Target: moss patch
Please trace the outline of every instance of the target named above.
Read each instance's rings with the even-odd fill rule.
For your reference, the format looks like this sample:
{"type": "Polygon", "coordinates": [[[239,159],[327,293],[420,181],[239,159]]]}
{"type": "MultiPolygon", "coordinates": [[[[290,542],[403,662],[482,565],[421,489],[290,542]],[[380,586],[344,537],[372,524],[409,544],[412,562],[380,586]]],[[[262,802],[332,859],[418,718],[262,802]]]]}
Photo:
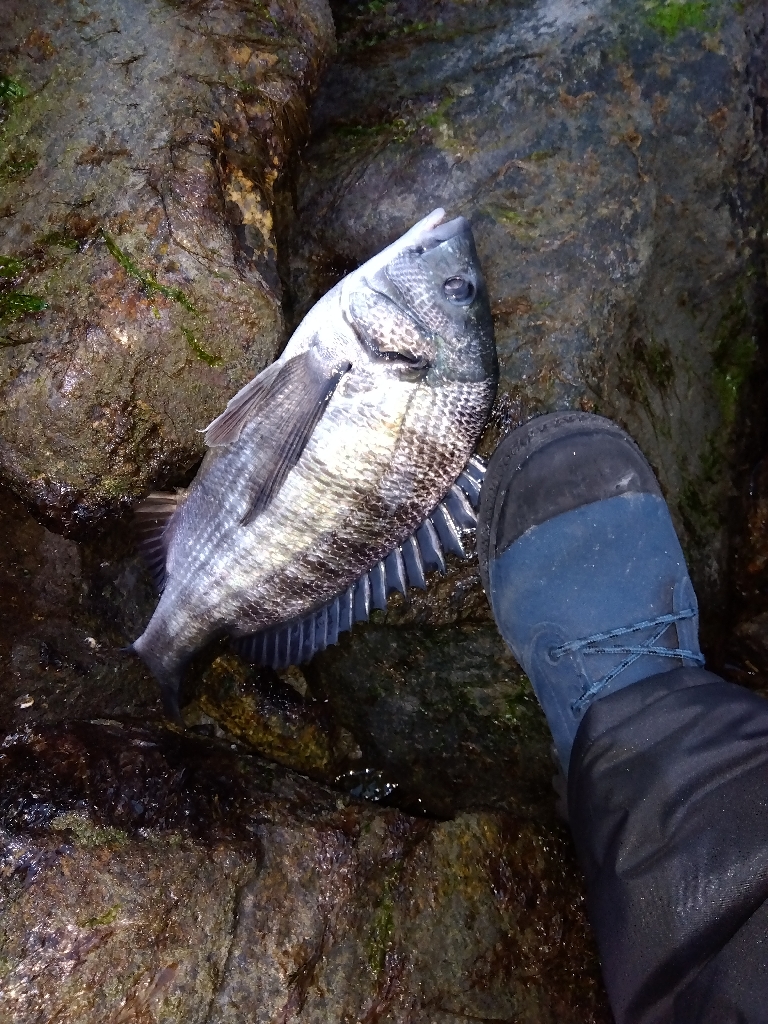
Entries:
{"type": "Polygon", "coordinates": [[[102,236],[109,252],[118,262],[128,275],[139,281],[141,285],[148,294],[158,293],[169,299],[178,303],[188,311],[197,315],[197,311],[181,288],[165,286],[159,283],[153,275],[148,272],[141,270],[131,256],[118,247],[114,239],[106,230],[102,229],[102,236]]]}
{"type": "Polygon", "coordinates": [[[684,477],[677,505],[679,513],[691,541],[685,556],[692,559],[696,551],[703,551],[711,541],[712,537],[722,526],[722,485],[727,436],[721,431],[715,431],[707,437],[701,458],[699,472],[694,476],[684,477]]]}
{"type": "Polygon", "coordinates": [[[125,844],[128,838],[126,833],[122,830],[111,826],[101,826],[94,823],[84,814],[75,812],[70,812],[58,816],[51,823],[51,828],[56,831],[67,831],[71,832],[77,845],[86,848],[92,848],[109,845],[114,846],[120,846],[125,844]]]}
{"type": "Polygon", "coordinates": [[[542,218],[541,211],[537,209],[521,211],[502,203],[488,203],[483,208],[493,219],[496,223],[502,225],[513,237],[523,242],[529,242],[537,236],[542,218]]]}
{"type": "Polygon", "coordinates": [[[201,712],[230,735],[268,759],[303,772],[326,778],[336,776],[334,765],[336,755],[331,738],[311,702],[306,702],[292,689],[247,665],[235,655],[227,653],[216,658],[204,672],[196,699],[185,708],[185,721],[190,725],[201,712]]]}
{"type": "Polygon", "coordinates": [[[336,129],[337,134],[354,142],[380,138],[385,138],[389,141],[396,142],[404,142],[416,132],[416,126],[403,118],[398,117],[391,120],[368,126],[362,125],[343,125],[336,129]]]}
{"type": "Polygon", "coordinates": [[[27,265],[28,261],[20,258],[9,256],[4,256],[0,255],[0,278],[16,278],[23,272],[27,265]]]}
{"type": "Polygon", "coordinates": [[[18,80],[0,73],[0,102],[7,105],[19,101],[27,95],[27,90],[18,80]]]}
{"type": "Polygon", "coordinates": [[[15,291],[0,292],[0,324],[15,321],[31,313],[39,312],[47,308],[47,304],[41,296],[15,291]]]}
{"type": "Polygon", "coordinates": [[[207,351],[196,338],[193,332],[188,328],[182,326],[181,330],[190,347],[197,357],[208,365],[212,367],[220,366],[223,361],[221,357],[207,351]]]}
{"type": "MultiPolygon", "coordinates": [[[[637,338],[632,345],[632,361],[634,365],[635,376],[639,375],[650,383],[660,392],[666,391],[674,381],[675,372],[671,350],[666,342],[658,342],[652,335],[648,342],[641,338],[637,338]]],[[[642,386],[638,384],[638,390],[643,390],[642,386]]]]}
{"type": "Polygon", "coordinates": [[[648,372],[649,380],[661,391],[665,391],[673,382],[675,372],[670,347],[665,343],[658,343],[652,338],[650,343],[643,350],[643,360],[648,372]]]}
{"type": "Polygon", "coordinates": [[[712,354],[714,371],[713,381],[725,426],[730,427],[735,420],[740,392],[751,370],[757,351],[756,343],[749,331],[749,317],[743,295],[740,290],[723,315],[715,336],[715,344],[712,354]]]}
{"type": "Polygon", "coordinates": [[[748,336],[743,336],[722,347],[718,346],[714,354],[715,364],[714,381],[722,413],[725,421],[730,426],[735,418],[740,390],[748,375],[757,352],[757,347],[754,339],[748,336]]]}
{"type": "Polygon", "coordinates": [[[681,30],[689,28],[703,29],[707,28],[707,16],[710,4],[704,0],[698,0],[698,2],[676,2],[676,0],[667,0],[666,3],[652,10],[647,19],[649,25],[658,31],[668,39],[674,38],[681,30]]]}
{"type": "Polygon", "coordinates": [[[81,242],[72,235],[64,231],[52,231],[42,236],[36,240],[36,244],[40,246],[60,246],[74,251],[80,248],[81,242]]]}
{"type": "Polygon", "coordinates": [[[386,874],[378,903],[374,912],[366,946],[367,959],[372,972],[378,976],[385,966],[386,955],[391,945],[392,936],[394,929],[394,902],[393,893],[398,879],[399,869],[392,869],[386,874]]]}
{"type": "Polygon", "coordinates": [[[78,926],[82,928],[90,928],[108,925],[113,923],[117,918],[121,908],[119,904],[115,904],[102,914],[98,916],[78,921],[78,926]]]}
{"type": "Polygon", "coordinates": [[[619,353],[619,388],[621,392],[644,408],[656,431],[663,436],[669,436],[669,426],[667,418],[659,415],[659,407],[653,399],[653,391],[662,398],[674,383],[675,375],[675,367],[670,346],[664,341],[657,341],[652,334],[649,340],[638,336],[619,353]]]}
{"type": "Polygon", "coordinates": [[[435,130],[439,130],[446,125],[447,121],[446,115],[447,111],[454,102],[454,96],[446,96],[439,104],[436,110],[424,118],[424,123],[435,130]]]}
{"type": "Polygon", "coordinates": [[[19,180],[29,175],[38,164],[38,155],[29,149],[12,150],[0,165],[0,181],[10,181],[19,180]]]}

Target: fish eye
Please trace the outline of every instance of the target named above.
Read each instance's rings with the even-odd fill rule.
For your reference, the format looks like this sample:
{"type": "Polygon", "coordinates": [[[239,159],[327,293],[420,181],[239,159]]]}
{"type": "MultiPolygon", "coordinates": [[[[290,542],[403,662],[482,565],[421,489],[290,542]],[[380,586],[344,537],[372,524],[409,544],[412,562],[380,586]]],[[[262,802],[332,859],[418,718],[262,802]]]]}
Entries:
{"type": "Polygon", "coordinates": [[[472,282],[463,277],[458,276],[452,277],[445,281],[443,286],[445,295],[448,300],[454,304],[465,305],[469,304],[475,296],[475,287],[472,282]]]}

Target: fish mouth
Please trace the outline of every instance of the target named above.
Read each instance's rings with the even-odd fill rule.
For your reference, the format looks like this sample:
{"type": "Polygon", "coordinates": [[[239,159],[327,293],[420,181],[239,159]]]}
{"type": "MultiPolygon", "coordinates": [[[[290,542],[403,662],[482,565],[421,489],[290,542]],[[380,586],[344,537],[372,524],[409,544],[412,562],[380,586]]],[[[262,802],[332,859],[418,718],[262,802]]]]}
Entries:
{"type": "Polygon", "coordinates": [[[426,251],[433,248],[462,234],[470,232],[469,222],[461,215],[452,220],[438,224],[429,228],[416,246],[417,250],[426,251]]]}
{"type": "MultiPolygon", "coordinates": [[[[370,278],[365,280],[366,285],[375,293],[392,303],[402,315],[412,322],[424,334],[431,335],[431,331],[414,310],[404,302],[403,296],[395,283],[390,279],[385,266],[376,275],[375,283],[370,278]]],[[[418,254],[429,251],[450,240],[463,234],[471,234],[470,224],[462,215],[451,220],[431,226],[412,246],[418,254]]]]}

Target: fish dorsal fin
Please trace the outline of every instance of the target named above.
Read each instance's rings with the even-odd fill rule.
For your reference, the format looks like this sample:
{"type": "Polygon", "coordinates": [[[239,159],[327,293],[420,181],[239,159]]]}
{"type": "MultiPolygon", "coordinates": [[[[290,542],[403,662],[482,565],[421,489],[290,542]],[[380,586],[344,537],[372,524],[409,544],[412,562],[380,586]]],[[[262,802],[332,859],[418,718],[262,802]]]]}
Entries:
{"type": "Polygon", "coordinates": [[[165,492],[152,492],[134,511],[134,527],[137,537],[138,548],[152,576],[158,593],[162,593],[166,580],[166,566],[168,551],[173,534],[173,517],[186,496],[186,490],[173,493],[165,492]]]}
{"type": "Polygon", "coordinates": [[[309,661],[317,652],[337,642],[339,633],[350,629],[357,622],[368,620],[371,608],[385,609],[388,595],[394,591],[406,594],[409,587],[425,588],[425,570],[446,571],[445,550],[466,558],[461,541],[462,530],[474,528],[485,464],[474,455],[443,500],[405,541],[396,547],[332,601],[297,621],[272,627],[257,633],[232,639],[233,648],[245,659],[277,670],[309,661]]]}
{"type": "Polygon", "coordinates": [[[318,354],[309,349],[288,360],[273,364],[247,385],[229,402],[225,411],[209,425],[205,432],[207,445],[214,447],[237,442],[246,426],[253,424],[253,432],[247,441],[255,454],[251,481],[251,501],[241,523],[246,526],[267,507],[300,457],[342,375],[349,369],[349,364],[326,365],[318,354]]]}

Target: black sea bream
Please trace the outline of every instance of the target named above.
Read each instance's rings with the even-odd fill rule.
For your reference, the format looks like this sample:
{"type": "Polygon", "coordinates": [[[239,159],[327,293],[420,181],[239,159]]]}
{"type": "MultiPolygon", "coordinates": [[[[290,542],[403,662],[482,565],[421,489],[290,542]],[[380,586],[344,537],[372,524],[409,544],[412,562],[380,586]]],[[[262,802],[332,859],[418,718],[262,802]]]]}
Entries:
{"type": "Polygon", "coordinates": [[[136,515],[162,594],[150,622],[133,646],[160,682],[167,711],[178,717],[177,693],[182,672],[188,659],[211,639],[229,633],[241,652],[258,662],[277,668],[307,660],[375,607],[385,607],[388,592],[424,585],[424,570],[444,567],[444,549],[462,553],[459,530],[472,524],[483,464],[471,456],[494,400],[498,371],[489,303],[469,225],[462,217],[444,224],[444,211],[437,210],[337,285],[315,305],[296,330],[281,357],[243,388],[206,430],[207,454],[187,494],[152,495],[136,515]]]}

